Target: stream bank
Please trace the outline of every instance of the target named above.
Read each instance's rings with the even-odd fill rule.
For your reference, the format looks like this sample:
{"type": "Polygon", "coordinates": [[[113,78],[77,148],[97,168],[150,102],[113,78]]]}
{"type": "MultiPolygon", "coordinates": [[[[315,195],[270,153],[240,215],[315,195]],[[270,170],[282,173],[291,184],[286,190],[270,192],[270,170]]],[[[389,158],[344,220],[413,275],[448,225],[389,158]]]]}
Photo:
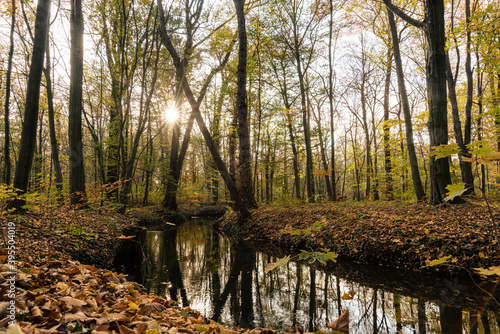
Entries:
{"type": "Polygon", "coordinates": [[[348,260],[363,264],[383,265],[388,267],[424,271],[454,273],[500,265],[500,245],[497,238],[498,225],[498,215],[492,218],[485,205],[469,203],[458,205],[431,206],[422,204],[380,203],[329,203],[271,207],[262,207],[253,211],[251,217],[242,223],[235,212],[229,212],[215,224],[215,228],[237,242],[245,242],[256,247],[266,246],[273,252],[292,252],[328,249],[339,254],[339,260],[348,260]],[[431,261],[445,256],[451,256],[453,263],[423,268],[431,261]]]}

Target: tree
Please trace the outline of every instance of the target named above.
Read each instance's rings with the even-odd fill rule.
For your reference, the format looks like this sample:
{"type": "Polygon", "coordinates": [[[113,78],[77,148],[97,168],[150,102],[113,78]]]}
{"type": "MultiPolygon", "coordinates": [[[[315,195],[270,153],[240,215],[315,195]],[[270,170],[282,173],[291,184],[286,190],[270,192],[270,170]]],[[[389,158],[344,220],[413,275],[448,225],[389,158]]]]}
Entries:
{"type": "MultiPolygon", "coordinates": [[[[474,193],[474,177],[472,171],[472,162],[466,160],[472,158],[467,145],[471,144],[472,106],[473,84],[471,62],[471,33],[469,28],[470,22],[470,0],[465,0],[466,26],[466,61],[465,66],[467,81],[467,100],[465,108],[465,123],[463,132],[462,129],[456,92],[457,74],[459,73],[454,74],[451,67],[449,51],[446,52],[446,69],[449,97],[452,113],[453,125],[456,142],[460,150],[459,157],[462,181],[464,182],[467,189],[464,194],[469,194],[474,193]]],[[[451,30],[454,31],[454,19],[452,13],[451,26],[451,30]]],[[[458,58],[456,68],[456,72],[458,71],[460,63],[458,58]]],[[[456,50],[458,57],[460,52],[457,44],[456,50]]],[[[452,12],[454,12],[454,3],[452,0],[452,12]]]]}
{"type": "Polygon", "coordinates": [[[387,12],[392,38],[392,45],[396,68],[399,93],[401,99],[405,123],[407,147],[410,164],[412,178],[415,194],[418,201],[421,201],[425,195],[420,176],[413,135],[413,129],[408,99],[401,58],[399,44],[399,38],[393,13],[388,8],[387,12]]]}
{"type": "MultiPolygon", "coordinates": [[[[389,9],[410,24],[423,30],[425,34],[427,43],[426,74],[429,117],[428,125],[431,151],[436,147],[448,144],[447,111],[446,74],[445,35],[444,12],[444,0],[425,0],[425,17],[423,21],[417,20],[408,15],[398,7],[392,4],[390,0],[383,0],[389,9]]],[[[435,205],[441,203],[447,192],[446,188],[451,182],[451,177],[448,158],[436,159],[436,155],[431,155],[430,160],[430,190],[429,203],[435,205]]]]}
{"type": "Polygon", "coordinates": [[[46,66],[44,70],[46,82],[46,86],[48,109],[49,133],[50,137],[51,151],[51,157],[54,168],[56,188],[58,193],[59,198],[62,202],[63,179],[61,166],[59,156],[59,147],[56,134],[55,122],[54,97],[52,86],[51,63],[50,48],[47,40],[46,53],[46,66]]]}
{"type": "Polygon", "coordinates": [[[238,25],[238,35],[239,45],[238,52],[237,85],[236,104],[238,124],[239,152],[239,185],[240,191],[249,208],[256,208],[257,204],[255,200],[251,169],[251,161],[250,138],[248,119],[248,109],[246,85],[247,79],[247,38],[245,22],[245,0],[233,0],[236,10],[238,25]]]}
{"type": "Polygon", "coordinates": [[[4,114],[4,132],[4,148],[5,164],[3,172],[3,182],[6,184],[10,184],[11,180],[11,169],[12,165],[10,155],[10,122],[9,118],[10,112],[10,101],[11,85],[12,63],[14,51],[14,33],[16,17],[16,1],[12,0],[11,24],[9,37],[10,41],[9,51],[8,58],[8,65],[6,75],[5,103],[4,114]]]}
{"type": "MultiPolygon", "coordinates": [[[[181,78],[180,84],[192,109],[191,118],[195,119],[218,169],[228,188],[236,210],[243,216],[250,216],[248,208],[229,173],[225,164],[221,157],[201,115],[200,105],[205,95],[206,89],[211,79],[220,68],[213,70],[205,81],[199,97],[196,100],[187,79],[182,61],[172,43],[172,41],[165,27],[165,17],[162,5],[161,0],[157,0],[158,8],[160,18],[159,25],[160,36],[164,44],[172,58],[176,71],[177,77],[181,78]]],[[[222,66],[229,60],[230,50],[226,55],[222,66]]]]}
{"type": "Polygon", "coordinates": [[[68,134],[70,158],[70,168],[69,185],[70,203],[82,205],[86,202],[85,195],[85,178],[82,133],[82,113],[83,57],[83,44],[84,24],[81,0],[71,0],[71,14],[70,18],[71,32],[71,69],[70,84],[69,107],[68,134]]]}
{"type": "MultiPolygon", "coordinates": [[[[48,35],[50,0],[39,0],[36,12],[34,42],[28,79],[24,117],[21,135],[21,141],[18,160],[14,180],[14,188],[19,189],[18,196],[26,193],[28,189],[29,178],[36,146],[36,134],[37,130],[41,79],[43,69],[46,41],[48,35]]],[[[25,200],[21,198],[16,198],[10,205],[20,210],[25,203],[25,200]]]]}

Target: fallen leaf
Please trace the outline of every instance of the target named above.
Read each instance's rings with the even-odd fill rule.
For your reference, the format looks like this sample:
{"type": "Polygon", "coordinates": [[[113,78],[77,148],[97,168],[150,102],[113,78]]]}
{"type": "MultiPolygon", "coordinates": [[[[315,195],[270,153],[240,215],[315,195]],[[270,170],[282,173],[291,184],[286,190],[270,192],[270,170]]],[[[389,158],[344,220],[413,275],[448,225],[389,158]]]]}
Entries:
{"type": "Polygon", "coordinates": [[[483,268],[473,268],[478,274],[486,276],[491,276],[495,275],[500,276],[500,266],[492,266],[487,269],[483,268]]]}
{"type": "Polygon", "coordinates": [[[354,297],[356,293],[355,291],[351,290],[347,291],[349,292],[343,294],[342,299],[343,300],[352,300],[354,297]]]}
{"type": "Polygon", "coordinates": [[[331,323],[327,324],[327,327],[335,331],[348,334],[349,332],[349,310],[347,309],[342,312],[339,318],[331,323]]]}

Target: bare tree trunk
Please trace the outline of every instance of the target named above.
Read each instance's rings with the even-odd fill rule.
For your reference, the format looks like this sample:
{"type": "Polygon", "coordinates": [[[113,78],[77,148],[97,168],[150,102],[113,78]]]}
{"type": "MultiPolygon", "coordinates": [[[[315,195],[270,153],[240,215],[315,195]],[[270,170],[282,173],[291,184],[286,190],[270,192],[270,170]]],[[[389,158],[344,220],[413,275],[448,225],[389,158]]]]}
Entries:
{"type": "MultiPolygon", "coordinates": [[[[403,12],[400,8],[392,4],[390,0],[383,0],[386,5],[395,13],[413,26],[423,29],[427,42],[426,74],[429,115],[428,127],[430,138],[430,148],[432,153],[435,147],[448,144],[446,76],[446,63],[445,46],[446,42],[444,16],[444,0],[429,0],[425,1],[425,21],[420,21],[416,20],[403,12]]],[[[451,177],[448,159],[437,159],[431,154],[430,163],[430,181],[431,185],[429,203],[433,205],[442,203],[444,197],[447,191],[446,188],[451,182],[451,177]]]]}
{"type": "MultiPolygon", "coordinates": [[[[481,69],[480,57],[478,52],[476,52],[477,80],[477,103],[478,107],[477,130],[477,140],[480,141],[482,140],[483,130],[482,126],[483,108],[483,73],[481,69]]],[[[486,174],[485,165],[481,163],[480,172],[481,170],[480,184],[480,188],[482,192],[486,192],[486,174]]]]}
{"type": "MultiPolygon", "coordinates": [[[[446,78],[445,34],[444,13],[444,0],[426,0],[427,29],[424,29],[426,34],[428,45],[426,71],[429,112],[429,120],[428,124],[431,150],[435,147],[448,144],[447,109],[446,78]]],[[[451,182],[451,177],[448,158],[436,159],[434,155],[430,157],[430,180],[431,186],[429,204],[437,204],[442,203],[443,199],[447,192],[446,188],[451,182]]]]}
{"type": "Polygon", "coordinates": [[[329,0],[329,7],[330,10],[329,15],[329,37],[328,50],[329,72],[329,83],[328,92],[330,115],[330,137],[331,145],[330,149],[331,153],[331,190],[332,188],[331,198],[332,202],[337,200],[336,182],[335,161],[335,153],[334,130],[334,119],[333,96],[333,76],[334,72],[333,70],[332,47],[333,23],[333,1],[329,0]]]}
{"type": "MultiPolygon", "coordinates": [[[[199,108],[204,96],[207,87],[210,81],[210,75],[206,82],[201,94],[196,101],[184,73],[184,68],[167,32],[165,26],[165,20],[161,0],[158,0],[158,8],[160,16],[160,35],[163,43],[166,47],[172,58],[177,72],[178,77],[182,78],[181,82],[183,90],[192,109],[192,116],[195,119],[218,169],[225,182],[234,203],[234,208],[244,217],[248,217],[250,213],[247,206],[229,173],[226,166],[221,157],[218,151],[202,117],[199,108]]],[[[223,66],[229,59],[230,51],[226,55],[223,66]]],[[[212,71],[211,73],[212,77],[216,71],[212,71]]]]}
{"type": "MultiPolygon", "coordinates": [[[[38,119],[41,77],[44,63],[45,47],[48,33],[49,19],[50,0],[39,0],[36,13],[34,41],[27,87],[26,100],[19,153],[14,180],[14,187],[18,189],[20,195],[26,193],[28,189],[29,178],[36,146],[36,135],[38,119]]],[[[16,198],[8,205],[20,210],[25,203],[25,200],[21,198],[16,198]]]]}
{"type": "Polygon", "coordinates": [[[11,181],[11,172],[12,164],[10,154],[10,122],[9,118],[10,112],[10,101],[11,85],[12,63],[13,56],[14,50],[14,31],[15,27],[16,7],[16,1],[12,0],[12,7],[11,20],[10,35],[9,33],[10,42],[8,58],[8,65],[6,75],[5,105],[4,112],[4,150],[5,164],[3,172],[3,180],[5,184],[10,185],[11,181]]]}
{"type": "Polygon", "coordinates": [[[387,200],[394,200],[392,172],[392,164],[390,142],[390,127],[388,123],[390,118],[389,113],[390,110],[389,105],[390,87],[392,67],[392,51],[388,46],[386,62],[386,71],[384,91],[384,100],[383,104],[384,108],[384,119],[383,130],[385,166],[386,191],[385,191],[387,200]]]}
{"type": "Polygon", "coordinates": [[[70,160],[70,174],[69,178],[70,184],[69,191],[71,204],[83,204],[86,202],[85,179],[82,134],[82,95],[83,73],[83,41],[84,25],[81,0],[71,0],[71,17],[70,21],[71,27],[71,74],[69,104],[69,125],[68,129],[70,160]]]}
{"type": "Polygon", "coordinates": [[[389,9],[387,10],[391,31],[395,63],[398,80],[398,86],[403,109],[405,124],[407,147],[411,171],[415,194],[419,201],[423,199],[425,195],[420,177],[413,136],[412,122],[406,89],[399,47],[399,39],[393,13],[389,9]]]}
{"type": "Polygon", "coordinates": [[[238,36],[239,44],[237,76],[237,83],[236,106],[238,118],[239,157],[239,162],[238,166],[239,172],[239,184],[240,192],[249,208],[257,208],[257,203],[254,196],[251,168],[251,155],[250,134],[248,120],[248,109],[246,85],[247,79],[247,37],[245,23],[245,15],[244,8],[245,0],[233,0],[236,10],[238,25],[238,36]]]}
{"type": "MultiPolygon", "coordinates": [[[[51,148],[51,154],[52,162],[54,167],[56,188],[59,193],[59,196],[62,196],[63,184],[63,179],[59,156],[59,148],[56,134],[55,123],[54,107],[53,102],[53,95],[51,77],[51,67],[50,50],[48,41],[47,40],[46,55],[46,67],[44,71],[46,80],[46,85],[48,108],[48,114],[49,128],[51,148]]],[[[61,201],[64,198],[60,197],[61,201]]]]}

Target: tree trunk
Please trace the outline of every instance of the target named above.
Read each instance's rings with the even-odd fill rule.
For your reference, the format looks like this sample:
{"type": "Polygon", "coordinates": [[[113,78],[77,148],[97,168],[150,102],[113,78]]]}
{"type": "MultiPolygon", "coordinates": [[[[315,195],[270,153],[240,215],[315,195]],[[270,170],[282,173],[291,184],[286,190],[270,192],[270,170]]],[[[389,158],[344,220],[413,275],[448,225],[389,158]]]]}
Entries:
{"type": "MultiPolygon", "coordinates": [[[[191,115],[195,119],[218,169],[227,186],[234,204],[234,208],[240,213],[242,217],[248,217],[250,213],[247,206],[228,171],[218,151],[201,115],[199,108],[204,96],[204,91],[210,80],[208,79],[202,92],[196,101],[184,73],[184,68],[167,32],[165,26],[165,19],[161,0],[157,0],[160,19],[159,31],[163,43],[166,47],[173,60],[174,65],[176,69],[178,77],[182,78],[181,82],[183,90],[192,109],[191,115]]],[[[228,61],[230,53],[227,53],[224,61],[224,65],[228,61]]],[[[215,70],[210,73],[215,75],[215,70]]]]}
{"type": "Polygon", "coordinates": [[[257,204],[255,200],[252,180],[251,165],[251,152],[250,137],[248,119],[248,110],[246,84],[247,78],[247,37],[245,23],[245,17],[244,6],[245,0],[233,0],[236,10],[238,25],[238,36],[239,44],[237,76],[237,83],[236,106],[238,118],[239,157],[239,162],[238,166],[240,179],[239,184],[240,192],[246,203],[249,208],[256,208],[257,204]]]}
{"type": "Polygon", "coordinates": [[[3,180],[5,184],[10,185],[11,181],[11,174],[12,164],[10,154],[10,122],[9,118],[10,110],[10,100],[11,84],[12,64],[14,49],[14,31],[15,27],[16,7],[16,1],[12,0],[11,26],[10,29],[10,44],[8,58],[8,65],[6,75],[5,107],[4,112],[4,151],[5,163],[3,176],[3,180]]]}
{"type": "MultiPolygon", "coordinates": [[[[448,145],[447,108],[446,79],[445,33],[444,14],[444,0],[426,0],[426,12],[428,20],[425,31],[427,40],[427,53],[426,72],[429,114],[428,126],[429,130],[431,152],[435,146],[448,145]]],[[[451,182],[451,177],[449,165],[449,161],[447,158],[437,159],[431,154],[430,163],[430,181],[431,185],[429,203],[433,205],[442,203],[443,199],[447,192],[446,188],[451,182]]]]}
{"type": "Polygon", "coordinates": [[[70,203],[82,205],[86,202],[85,193],[85,178],[82,135],[82,95],[83,73],[83,41],[84,25],[81,0],[71,0],[71,17],[70,21],[71,29],[71,69],[69,107],[69,125],[68,130],[70,157],[70,173],[69,180],[70,184],[69,189],[70,199],[70,203]]]}
{"type": "Polygon", "coordinates": [[[328,50],[329,72],[329,83],[328,92],[330,115],[330,137],[331,145],[330,149],[331,153],[331,187],[332,191],[331,198],[332,202],[337,200],[336,183],[335,160],[335,153],[334,130],[334,119],[333,96],[333,76],[334,72],[333,70],[332,47],[333,21],[333,1],[329,0],[329,7],[330,10],[329,15],[329,37],[328,50]]]}
{"type": "MultiPolygon", "coordinates": [[[[59,156],[59,149],[56,132],[55,125],[55,120],[53,100],[53,95],[51,79],[51,64],[49,44],[47,41],[46,54],[46,67],[44,71],[46,80],[46,85],[48,108],[48,116],[50,137],[51,149],[51,153],[52,163],[54,167],[56,188],[59,194],[57,195],[62,196],[63,187],[63,179],[59,156]]],[[[62,200],[63,198],[59,198],[62,200]]]]}
{"type": "MultiPolygon", "coordinates": [[[[222,82],[218,98],[216,103],[214,113],[214,117],[211,126],[211,131],[213,135],[214,142],[218,151],[220,148],[220,123],[222,115],[222,109],[224,102],[228,89],[228,79],[223,74],[222,78],[222,82]]],[[[219,177],[217,172],[217,168],[213,159],[210,159],[209,165],[210,171],[210,184],[211,200],[212,204],[218,203],[219,199],[219,177]]]]}
{"type": "MultiPolygon", "coordinates": [[[[477,79],[477,103],[478,107],[477,128],[477,139],[479,142],[482,140],[483,130],[482,126],[483,108],[483,73],[481,69],[481,66],[479,53],[476,53],[477,79]]],[[[486,191],[486,174],[485,165],[481,164],[480,168],[481,172],[480,182],[480,188],[483,193],[487,192],[486,191]]]]}
{"type": "Polygon", "coordinates": [[[383,129],[384,149],[384,153],[385,161],[384,159],[385,170],[386,188],[385,192],[387,200],[391,201],[394,200],[393,182],[392,175],[392,164],[390,142],[390,129],[389,122],[390,118],[389,113],[390,109],[389,106],[390,88],[392,68],[392,51],[389,46],[387,51],[386,66],[386,71],[384,91],[384,100],[383,104],[384,108],[384,120],[383,129]]]}
{"type": "MultiPolygon", "coordinates": [[[[14,187],[19,189],[19,195],[26,193],[28,189],[29,178],[36,146],[36,135],[38,118],[40,91],[40,85],[44,62],[45,47],[48,34],[49,18],[50,0],[39,0],[36,13],[34,41],[27,87],[25,108],[21,136],[21,140],[19,153],[14,180],[14,187]]],[[[21,198],[17,198],[9,205],[20,210],[25,203],[25,200],[21,198]]]]}
{"type": "Polygon", "coordinates": [[[298,42],[298,38],[296,35],[295,40],[295,57],[297,69],[299,80],[299,84],[301,99],[302,123],[303,123],[304,137],[306,153],[306,180],[307,202],[314,202],[313,179],[313,166],[312,153],[310,133],[310,127],[308,114],[309,112],[306,102],[306,89],[304,79],[304,75],[302,71],[300,55],[298,42]]]}
{"type": "Polygon", "coordinates": [[[411,170],[413,184],[416,197],[418,201],[421,201],[425,195],[420,177],[413,136],[412,122],[406,87],[404,80],[404,76],[399,46],[399,39],[393,13],[388,9],[387,11],[388,15],[392,38],[395,63],[398,81],[398,86],[403,109],[405,124],[407,147],[411,170]]]}
{"type": "MultiPolygon", "coordinates": [[[[447,78],[449,98],[452,111],[454,133],[456,142],[460,150],[459,155],[459,159],[462,181],[465,183],[467,190],[465,194],[469,194],[474,193],[472,166],[471,162],[467,162],[462,159],[463,157],[470,158],[471,156],[465,143],[462,131],[457,98],[456,93],[456,83],[452,71],[448,53],[446,54],[446,62],[447,78]]],[[[469,139],[470,141],[470,134],[469,139]]]]}

